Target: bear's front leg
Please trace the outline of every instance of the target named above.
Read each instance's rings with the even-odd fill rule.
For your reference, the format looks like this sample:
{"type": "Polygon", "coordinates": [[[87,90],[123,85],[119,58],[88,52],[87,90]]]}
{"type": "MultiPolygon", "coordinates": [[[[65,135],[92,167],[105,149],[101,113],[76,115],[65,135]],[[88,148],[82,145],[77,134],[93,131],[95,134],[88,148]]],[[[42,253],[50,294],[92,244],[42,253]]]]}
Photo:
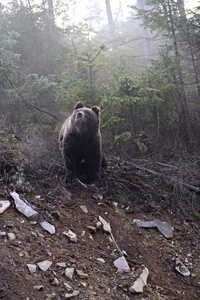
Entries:
{"type": "Polygon", "coordinates": [[[73,183],[76,179],[76,173],[75,164],[72,159],[71,161],[70,158],[67,158],[65,162],[66,166],[66,177],[65,182],[68,183],[73,183]]]}
{"type": "Polygon", "coordinates": [[[85,147],[84,160],[85,158],[86,165],[88,172],[88,182],[91,183],[97,183],[101,181],[101,176],[99,172],[100,171],[101,161],[101,154],[100,147],[97,142],[93,145],[91,142],[87,144],[87,147],[85,147]]]}
{"type": "Polygon", "coordinates": [[[99,183],[101,180],[101,176],[99,172],[89,173],[88,175],[88,182],[91,183],[99,183]]]}

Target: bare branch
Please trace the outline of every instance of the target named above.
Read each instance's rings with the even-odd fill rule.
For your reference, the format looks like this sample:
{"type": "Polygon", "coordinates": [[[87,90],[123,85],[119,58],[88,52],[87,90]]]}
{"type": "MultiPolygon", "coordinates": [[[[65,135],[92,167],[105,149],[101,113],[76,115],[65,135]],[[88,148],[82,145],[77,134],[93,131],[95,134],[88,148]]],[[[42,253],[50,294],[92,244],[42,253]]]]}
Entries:
{"type": "Polygon", "coordinates": [[[142,170],[155,175],[160,177],[168,181],[175,183],[181,187],[182,186],[183,186],[189,189],[198,193],[200,192],[200,188],[193,186],[184,182],[183,181],[174,179],[169,177],[170,176],[163,175],[163,174],[149,169],[144,167],[142,167],[133,163],[129,162],[125,160],[120,160],[119,158],[115,157],[112,158],[114,159],[122,162],[126,165],[131,166],[137,169],[142,170]]]}

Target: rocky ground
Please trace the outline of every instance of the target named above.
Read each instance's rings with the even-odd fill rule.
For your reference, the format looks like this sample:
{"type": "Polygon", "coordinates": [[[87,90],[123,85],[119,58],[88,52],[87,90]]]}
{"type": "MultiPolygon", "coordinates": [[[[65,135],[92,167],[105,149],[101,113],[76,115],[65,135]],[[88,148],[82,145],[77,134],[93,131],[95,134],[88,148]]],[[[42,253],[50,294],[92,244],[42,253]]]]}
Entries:
{"type": "MultiPolygon", "coordinates": [[[[27,200],[39,214],[28,219],[16,209],[13,199],[5,189],[9,172],[16,175],[16,171],[1,164],[1,174],[0,201],[8,200],[12,203],[0,216],[0,253],[1,257],[0,282],[0,299],[14,300],[23,299],[29,300],[48,299],[81,299],[100,300],[119,299],[184,300],[191,300],[200,299],[200,235],[198,218],[184,218],[182,212],[185,204],[177,200],[177,195],[164,180],[152,174],[126,166],[110,159],[108,171],[102,171],[102,184],[97,186],[93,185],[82,186],[79,182],[72,186],[65,186],[63,177],[53,176],[34,179],[30,184],[25,181],[24,185],[30,188],[29,193],[25,188],[20,190],[20,183],[15,191],[27,200]],[[134,218],[144,221],[164,221],[171,225],[174,229],[172,238],[167,239],[155,228],[142,228],[133,223],[134,218]],[[148,271],[147,284],[141,293],[130,293],[130,288],[141,274],[145,267],[148,271]],[[115,260],[122,256],[122,250],[131,272],[120,273],[114,264],[115,260]],[[182,262],[190,272],[190,276],[184,276],[175,269],[177,257],[182,262]],[[54,226],[56,232],[51,234],[40,226],[41,221],[46,221],[54,226]],[[99,222],[99,215],[110,224],[112,236],[109,232],[105,232],[99,222]],[[77,236],[77,240],[71,241],[65,234],[70,230],[77,236]],[[39,263],[47,262],[47,270],[43,270],[39,263]]],[[[12,183],[11,176],[8,183],[12,183]]]]}

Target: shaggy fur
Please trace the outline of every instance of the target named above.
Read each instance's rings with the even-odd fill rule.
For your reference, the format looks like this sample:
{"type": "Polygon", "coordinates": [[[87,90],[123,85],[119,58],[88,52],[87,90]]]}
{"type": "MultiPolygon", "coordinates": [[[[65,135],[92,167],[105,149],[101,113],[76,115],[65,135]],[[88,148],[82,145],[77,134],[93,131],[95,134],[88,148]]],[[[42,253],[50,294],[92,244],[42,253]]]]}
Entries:
{"type": "Polygon", "coordinates": [[[82,161],[84,161],[88,176],[88,183],[99,182],[101,178],[99,171],[101,166],[106,168],[107,164],[106,158],[102,151],[101,137],[100,130],[100,110],[98,106],[94,106],[90,109],[85,107],[83,103],[79,102],[75,106],[72,115],[68,117],[62,126],[60,132],[59,138],[59,142],[62,154],[65,161],[66,167],[68,171],[66,182],[72,183],[76,177],[76,172],[80,167],[82,161]]]}

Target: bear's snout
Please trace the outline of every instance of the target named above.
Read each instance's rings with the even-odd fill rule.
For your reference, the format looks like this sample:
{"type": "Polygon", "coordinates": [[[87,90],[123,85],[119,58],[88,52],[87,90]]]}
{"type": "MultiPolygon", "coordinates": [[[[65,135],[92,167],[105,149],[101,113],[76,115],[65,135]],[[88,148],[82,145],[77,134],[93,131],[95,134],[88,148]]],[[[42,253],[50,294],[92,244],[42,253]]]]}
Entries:
{"type": "Polygon", "coordinates": [[[77,118],[81,118],[82,117],[82,113],[80,112],[77,113],[77,118]]]}

